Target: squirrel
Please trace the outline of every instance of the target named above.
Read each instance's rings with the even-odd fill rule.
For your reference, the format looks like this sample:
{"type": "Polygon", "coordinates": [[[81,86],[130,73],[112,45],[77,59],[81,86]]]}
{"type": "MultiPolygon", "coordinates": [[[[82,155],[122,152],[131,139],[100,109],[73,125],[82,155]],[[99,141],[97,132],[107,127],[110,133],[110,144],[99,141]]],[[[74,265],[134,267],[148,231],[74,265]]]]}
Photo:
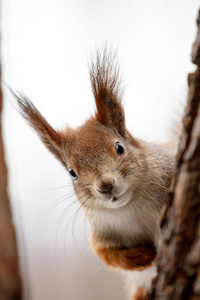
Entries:
{"type": "MultiPolygon", "coordinates": [[[[76,129],[68,127],[63,130],[57,130],[52,127],[41,114],[25,94],[11,90],[17,102],[19,111],[29,124],[35,130],[46,147],[62,164],[67,170],[72,179],[74,190],[78,200],[91,226],[91,244],[93,249],[104,262],[110,266],[129,271],[142,271],[153,265],[156,255],[156,248],[160,235],[159,227],[162,209],[167,199],[168,189],[172,179],[175,163],[176,143],[167,143],[159,144],[151,143],[135,138],[127,129],[125,123],[125,113],[122,104],[123,97],[120,70],[114,53],[106,48],[102,51],[96,51],[96,55],[89,64],[89,71],[92,89],[96,105],[96,114],[92,116],[81,126],[76,129]]],[[[139,289],[133,299],[142,299],[139,289]]]]}

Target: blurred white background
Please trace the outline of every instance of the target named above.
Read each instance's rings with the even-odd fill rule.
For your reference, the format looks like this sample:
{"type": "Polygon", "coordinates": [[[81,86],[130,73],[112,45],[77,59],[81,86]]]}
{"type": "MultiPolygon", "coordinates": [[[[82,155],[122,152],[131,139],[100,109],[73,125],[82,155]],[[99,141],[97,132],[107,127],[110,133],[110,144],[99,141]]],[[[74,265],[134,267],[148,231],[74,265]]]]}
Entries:
{"type": "MultiPolygon", "coordinates": [[[[180,116],[187,96],[187,74],[195,69],[190,62],[191,47],[196,35],[196,20],[199,4],[198,0],[100,0],[2,0],[2,39],[3,81],[14,88],[23,90],[52,125],[60,129],[68,123],[71,127],[79,125],[95,111],[94,102],[90,87],[87,64],[92,52],[107,42],[118,49],[119,59],[126,89],[123,101],[126,113],[127,127],[136,136],[158,142],[171,139],[172,125],[180,116]]],[[[81,212],[76,214],[79,207],[75,200],[67,172],[47,151],[35,134],[13,108],[11,97],[5,87],[3,127],[10,184],[9,188],[15,225],[16,225],[21,267],[25,289],[24,300],[108,300],[112,299],[119,300],[125,299],[122,278],[111,271],[91,252],[89,245],[89,227],[81,212]],[[75,201],[75,205],[68,206],[75,201]]]]}

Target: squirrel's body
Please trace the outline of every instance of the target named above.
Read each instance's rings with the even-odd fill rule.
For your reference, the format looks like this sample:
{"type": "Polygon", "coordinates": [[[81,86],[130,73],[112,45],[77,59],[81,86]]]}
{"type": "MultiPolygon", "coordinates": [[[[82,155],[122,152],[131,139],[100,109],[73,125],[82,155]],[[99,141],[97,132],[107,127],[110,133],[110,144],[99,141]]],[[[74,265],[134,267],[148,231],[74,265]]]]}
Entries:
{"type": "Polygon", "coordinates": [[[92,209],[87,211],[87,216],[91,225],[93,237],[98,244],[98,246],[124,248],[130,249],[142,243],[151,243],[156,245],[159,237],[159,226],[162,206],[167,201],[167,194],[173,171],[175,159],[175,151],[174,146],[150,144],[142,142],[141,146],[144,152],[143,162],[140,164],[141,172],[139,179],[138,186],[135,186],[135,181],[133,181],[133,186],[124,197],[121,201],[126,202],[126,197],[131,199],[126,205],[110,208],[100,206],[96,207],[95,204],[92,209]]]}
{"type": "Polygon", "coordinates": [[[151,265],[155,257],[155,246],[159,237],[159,222],[163,205],[166,201],[168,189],[171,181],[174,167],[176,144],[155,144],[144,142],[133,137],[126,128],[124,111],[121,102],[121,96],[119,70],[115,62],[115,56],[106,50],[101,54],[97,53],[96,61],[90,64],[90,75],[92,87],[97,109],[95,116],[87,120],[83,125],[76,129],[68,128],[62,131],[57,131],[52,128],[27,97],[21,94],[13,93],[17,101],[22,115],[37,132],[45,145],[60,161],[69,172],[72,178],[74,189],[78,200],[85,211],[86,217],[90,220],[92,237],[91,236],[92,246],[96,252],[107,264],[127,270],[142,270],[151,265]]]}

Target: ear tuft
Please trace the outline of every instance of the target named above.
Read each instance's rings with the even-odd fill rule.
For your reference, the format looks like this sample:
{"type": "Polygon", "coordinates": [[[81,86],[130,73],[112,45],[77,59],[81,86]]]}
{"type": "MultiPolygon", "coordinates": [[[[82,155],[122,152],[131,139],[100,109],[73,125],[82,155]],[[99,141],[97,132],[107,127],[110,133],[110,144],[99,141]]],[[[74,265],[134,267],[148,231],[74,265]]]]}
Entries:
{"type": "Polygon", "coordinates": [[[121,104],[122,94],[121,79],[119,67],[117,63],[116,56],[116,51],[114,54],[105,47],[102,52],[96,51],[96,55],[90,64],[90,68],[89,69],[92,89],[94,96],[96,104],[97,110],[96,117],[102,124],[115,130],[122,136],[125,137],[126,135],[125,120],[124,112],[123,108],[121,104]]]}
{"type": "Polygon", "coordinates": [[[61,134],[52,128],[51,126],[41,114],[26,95],[22,93],[18,92],[16,92],[10,88],[10,90],[15,99],[17,103],[17,107],[20,113],[29,124],[38,134],[40,138],[49,151],[53,153],[61,162],[63,164],[65,164],[64,160],[62,156],[62,139],[61,134]]]}

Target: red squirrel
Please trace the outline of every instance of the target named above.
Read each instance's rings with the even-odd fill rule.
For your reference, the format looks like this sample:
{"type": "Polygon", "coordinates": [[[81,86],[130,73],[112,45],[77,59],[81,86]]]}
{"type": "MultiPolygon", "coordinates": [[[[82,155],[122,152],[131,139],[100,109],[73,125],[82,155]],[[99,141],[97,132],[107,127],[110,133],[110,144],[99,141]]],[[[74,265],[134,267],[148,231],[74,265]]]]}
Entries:
{"type": "MultiPolygon", "coordinates": [[[[55,130],[40,113],[26,95],[12,91],[21,114],[35,130],[46,147],[63,165],[71,176],[75,193],[91,225],[91,245],[95,251],[108,265],[126,270],[142,271],[152,265],[156,255],[156,247],[159,237],[159,224],[162,208],[166,201],[168,189],[172,178],[175,162],[176,144],[152,144],[136,138],[127,130],[125,123],[125,115],[122,103],[122,89],[120,72],[116,59],[116,55],[106,49],[101,52],[97,51],[95,59],[91,61],[89,69],[92,89],[96,105],[96,113],[77,129],[67,128],[63,130],[55,130]]],[[[137,299],[137,291],[133,299],[137,299]]]]}

